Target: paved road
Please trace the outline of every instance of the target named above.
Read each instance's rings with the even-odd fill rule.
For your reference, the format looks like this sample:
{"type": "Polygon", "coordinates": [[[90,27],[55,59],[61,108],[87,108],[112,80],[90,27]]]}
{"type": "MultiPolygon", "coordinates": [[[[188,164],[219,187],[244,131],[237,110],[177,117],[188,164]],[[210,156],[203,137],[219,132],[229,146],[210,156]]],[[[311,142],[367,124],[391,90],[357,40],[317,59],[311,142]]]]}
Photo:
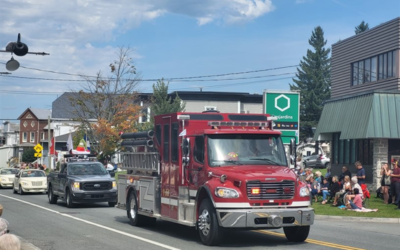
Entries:
{"type": "MultiPolygon", "coordinates": [[[[45,194],[30,194],[21,196],[13,193],[9,190],[1,189],[0,194],[0,202],[4,207],[3,217],[9,221],[11,231],[43,250],[97,249],[183,249],[197,250],[206,248],[200,242],[197,232],[191,228],[159,220],[154,227],[139,228],[130,226],[125,211],[115,208],[108,207],[106,203],[93,205],[79,205],[75,208],[69,209],[60,201],[55,205],[49,204],[45,194]]],[[[399,224],[372,223],[317,220],[312,228],[308,240],[301,244],[289,243],[284,236],[282,230],[234,231],[229,231],[220,247],[211,247],[207,249],[265,249],[271,247],[277,249],[397,249],[400,236],[399,224]]]]}

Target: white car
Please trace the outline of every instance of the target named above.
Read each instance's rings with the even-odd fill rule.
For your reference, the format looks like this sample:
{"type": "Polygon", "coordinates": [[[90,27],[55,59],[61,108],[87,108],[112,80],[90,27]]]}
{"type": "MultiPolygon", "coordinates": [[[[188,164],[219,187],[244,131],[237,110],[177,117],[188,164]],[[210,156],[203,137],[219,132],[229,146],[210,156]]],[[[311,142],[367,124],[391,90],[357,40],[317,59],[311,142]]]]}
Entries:
{"type": "Polygon", "coordinates": [[[45,172],[41,170],[33,169],[25,169],[19,171],[14,180],[14,185],[13,189],[14,193],[24,194],[25,193],[31,193],[46,192],[47,190],[47,177],[45,172]]]}
{"type": "Polygon", "coordinates": [[[10,188],[13,186],[14,178],[17,173],[18,173],[19,169],[11,168],[2,168],[4,169],[0,169],[0,187],[3,188],[9,187],[10,188]]]}

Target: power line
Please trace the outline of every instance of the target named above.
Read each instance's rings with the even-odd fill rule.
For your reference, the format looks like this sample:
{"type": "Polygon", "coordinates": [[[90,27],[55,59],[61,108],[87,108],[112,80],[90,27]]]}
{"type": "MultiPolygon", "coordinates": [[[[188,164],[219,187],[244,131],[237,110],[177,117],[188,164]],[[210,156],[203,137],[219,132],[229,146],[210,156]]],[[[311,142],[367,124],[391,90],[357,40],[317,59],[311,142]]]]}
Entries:
{"type": "MultiPolygon", "coordinates": [[[[286,66],[257,70],[247,71],[228,73],[221,74],[207,75],[196,76],[182,77],[178,77],[164,78],[165,80],[170,81],[176,80],[191,79],[202,78],[215,77],[219,77],[233,75],[245,74],[256,73],[275,70],[284,69],[295,67],[299,66],[300,65],[289,65],[291,66],[286,66]]],[[[58,71],[45,70],[34,68],[22,66],[19,67],[22,68],[38,71],[49,73],[60,74],[74,76],[85,77],[96,78],[99,76],[92,76],[80,74],[73,73],[57,72],[58,71]]],[[[143,79],[140,81],[156,81],[160,79],[162,78],[158,79],[143,79]]],[[[98,79],[111,79],[108,77],[101,77],[98,79]]],[[[6,64],[4,63],[0,63],[1,64],[6,64]]],[[[72,80],[75,81],[79,81],[77,80],[72,80]]],[[[85,81],[87,80],[82,80],[85,81]]]]}
{"type": "MultiPolygon", "coordinates": [[[[192,79],[185,79],[174,81],[176,80],[170,81],[173,82],[193,82],[214,81],[228,81],[241,80],[252,79],[270,77],[295,74],[295,72],[288,72],[286,73],[277,74],[271,75],[257,76],[249,77],[233,78],[213,79],[198,79],[200,80],[192,79]]],[[[12,76],[6,75],[8,76],[3,76],[5,77],[16,78],[34,80],[56,81],[60,81],[79,82],[85,81],[87,80],[81,79],[80,80],[74,79],[62,79],[42,78],[30,77],[16,76],[12,76]]],[[[138,79],[137,81],[139,82],[144,81],[158,81],[155,79],[148,79],[142,80],[138,79]]]]}
{"type": "MultiPolygon", "coordinates": [[[[204,86],[202,87],[209,88],[215,88],[231,86],[240,85],[269,82],[274,81],[288,79],[292,79],[292,77],[285,77],[281,78],[276,78],[267,80],[263,80],[248,82],[231,83],[208,86],[204,86]]],[[[65,92],[34,92],[30,91],[12,90],[0,90],[0,94],[4,93],[11,94],[21,94],[28,95],[26,94],[33,95],[60,95],[64,93],[65,92]]],[[[197,86],[196,87],[192,87],[172,88],[169,90],[173,91],[185,89],[189,89],[198,88],[197,86]]]]}

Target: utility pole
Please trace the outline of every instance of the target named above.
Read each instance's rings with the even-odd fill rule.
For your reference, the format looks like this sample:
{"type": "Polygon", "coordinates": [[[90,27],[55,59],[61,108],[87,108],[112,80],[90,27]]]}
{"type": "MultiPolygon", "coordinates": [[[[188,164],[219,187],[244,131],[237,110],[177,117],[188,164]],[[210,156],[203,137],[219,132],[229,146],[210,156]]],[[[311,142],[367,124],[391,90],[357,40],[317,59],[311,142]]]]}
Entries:
{"type": "Polygon", "coordinates": [[[51,123],[50,116],[48,116],[48,168],[50,169],[52,168],[51,165],[50,147],[51,139],[51,123]]]}

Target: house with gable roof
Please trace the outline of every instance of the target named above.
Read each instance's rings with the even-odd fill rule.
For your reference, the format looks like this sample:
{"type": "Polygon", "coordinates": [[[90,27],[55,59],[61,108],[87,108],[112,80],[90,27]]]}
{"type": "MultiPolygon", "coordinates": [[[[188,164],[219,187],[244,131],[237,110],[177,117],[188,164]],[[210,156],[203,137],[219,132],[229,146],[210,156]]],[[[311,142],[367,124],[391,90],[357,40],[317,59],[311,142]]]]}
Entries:
{"type": "MultiPolygon", "coordinates": [[[[44,128],[48,125],[48,118],[51,117],[51,109],[46,109],[28,108],[17,118],[20,120],[20,124],[19,147],[33,147],[37,144],[43,141],[48,139],[48,130],[44,128]]],[[[53,131],[51,131],[51,136],[53,136],[53,131]]]]}

